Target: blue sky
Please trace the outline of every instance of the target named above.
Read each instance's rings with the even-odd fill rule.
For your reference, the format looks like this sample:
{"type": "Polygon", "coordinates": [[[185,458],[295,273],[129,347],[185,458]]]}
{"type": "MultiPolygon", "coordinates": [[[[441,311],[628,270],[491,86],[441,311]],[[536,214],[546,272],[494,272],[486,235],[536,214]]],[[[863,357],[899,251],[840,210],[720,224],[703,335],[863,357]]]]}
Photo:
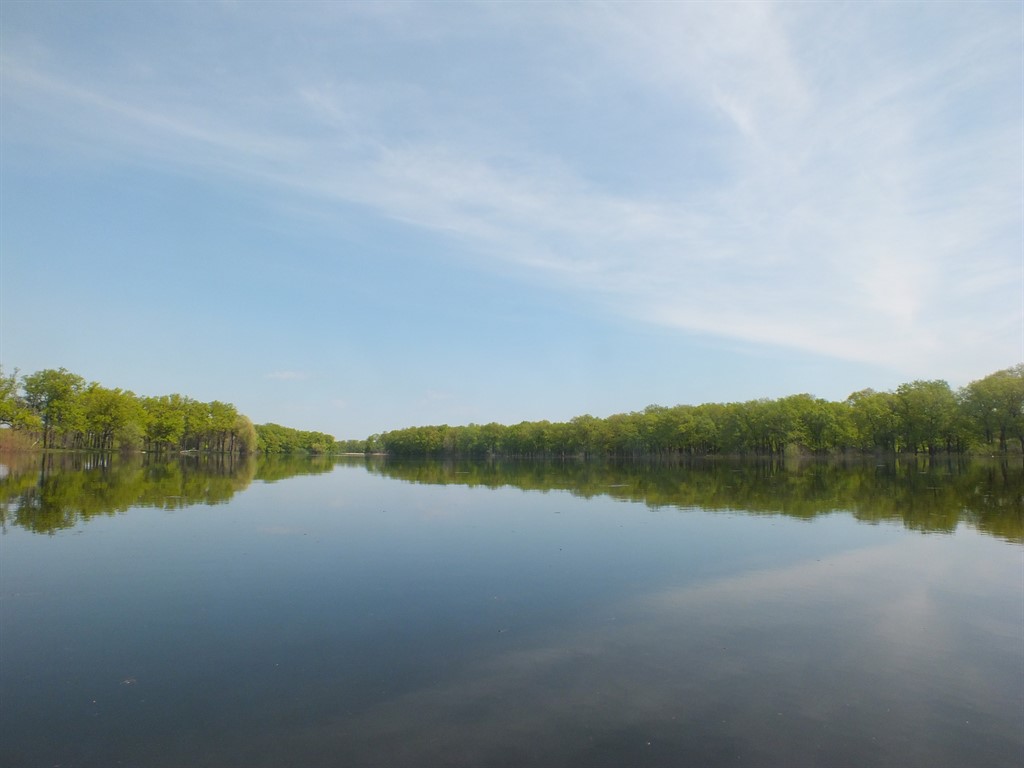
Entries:
{"type": "Polygon", "coordinates": [[[0,357],[5,371],[63,367],[110,387],[230,401],[251,418],[353,438],[413,424],[568,419],[680,403],[723,402],[808,392],[837,401],[862,388],[888,389],[918,378],[944,378],[956,387],[1024,360],[1024,9],[1021,3],[253,3],[5,2],[0,11],[0,357]]]}

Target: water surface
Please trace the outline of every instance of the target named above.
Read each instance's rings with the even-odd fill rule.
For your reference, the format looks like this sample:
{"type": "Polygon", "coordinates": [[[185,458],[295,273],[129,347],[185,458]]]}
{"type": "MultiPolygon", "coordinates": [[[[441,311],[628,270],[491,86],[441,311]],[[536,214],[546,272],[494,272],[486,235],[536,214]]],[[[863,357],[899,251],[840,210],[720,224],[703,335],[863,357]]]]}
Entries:
{"type": "Polygon", "coordinates": [[[565,464],[307,463],[120,462],[79,458],[70,463],[8,462],[0,480],[0,764],[24,766],[626,766],[909,766],[1018,765],[1024,763],[1024,548],[1021,470],[998,463],[920,463],[678,466],[565,464]]]}

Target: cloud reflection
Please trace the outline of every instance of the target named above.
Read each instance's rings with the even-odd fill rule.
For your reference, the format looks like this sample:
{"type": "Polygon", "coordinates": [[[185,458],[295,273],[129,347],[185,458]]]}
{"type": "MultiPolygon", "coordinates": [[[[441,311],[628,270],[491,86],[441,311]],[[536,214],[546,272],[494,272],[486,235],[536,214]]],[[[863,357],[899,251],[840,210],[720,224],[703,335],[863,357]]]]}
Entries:
{"type": "Polygon", "coordinates": [[[357,765],[598,765],[715,763],[812,765],[866,764],[883,753],[908,755],[932,765],[955,765],[964,744],[1013,746],[1015,729],[1010,705],[1005,720],[986,723],[986,738],[964,726],[962,714],[1004,696],[1011,706],[1014,686],[963,659],[979,652],[1018,660],[1022,629],[1012,607],[998,631],[980,642],[955,621],[964,601],[999,593],[995,587],[1014,567],[1009,549],[963,579],[964,556],[945,539],[901,536],[892,543],[807,562],[637,596],[616,604],[598,606],[578,620],[555,627],[512,626],[495,632],[453,676],[439,663],[436,682],[396,695],[357,713],[338,713],[305,730],[298,740],[357,765]],[[958,746],[949,747],[950,728],[957,733],[958,746]]]}

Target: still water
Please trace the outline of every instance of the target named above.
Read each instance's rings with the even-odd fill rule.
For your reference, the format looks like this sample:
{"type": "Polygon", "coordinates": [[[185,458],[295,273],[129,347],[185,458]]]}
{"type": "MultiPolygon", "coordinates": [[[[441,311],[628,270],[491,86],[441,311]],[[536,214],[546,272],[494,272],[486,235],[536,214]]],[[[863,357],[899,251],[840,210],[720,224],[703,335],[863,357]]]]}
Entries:
{"type": "Polygon", "coordinates": [[[1018,766],[1024,764],[1024,485],[1020,464],[882,462],[778,465],[406,464],[359,460],[224,464],[77,459],[5,461],[0,473],[0,765],[11,766],[714,766],[1018,766]]]}

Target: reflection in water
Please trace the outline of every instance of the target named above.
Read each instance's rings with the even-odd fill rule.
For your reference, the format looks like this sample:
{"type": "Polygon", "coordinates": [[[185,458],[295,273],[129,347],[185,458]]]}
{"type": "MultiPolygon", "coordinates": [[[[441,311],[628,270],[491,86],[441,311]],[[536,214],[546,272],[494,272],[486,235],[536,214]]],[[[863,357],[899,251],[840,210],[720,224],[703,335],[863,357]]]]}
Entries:
{"type": "Polygon", "coordinates": [[[883,463],[812,461],[789,463],[712,461],[689,464],[576,462],[425,462],[379,461],[368,464],[372,472],[416,483],[498,487],[509,486],[527,490],[564,490],[587,499],[604,495],[618,500],[644,503],[651,507],[678,507],[778,515],[807,519],[836,512],[847,512],[863,522],[900,521],[908,528],[925,532],[952,532],[961,523],[1009,541],[1024,542],[1024,470],[1019,463],[956,459],[941,461],[891,459],[883,463]]]}
{"type": "MultiPolygon", "coordinates": [[[[681,465],[644,462],[530,461],[400,461],[375,458],[364,461],[371,473],[420,484],[453,484],[538,491],[562,490],[587,499],[602,496],[659,507],[691,508],[806,518],[844,511],[865,522],[900,521],[908,528],[925,532],[953,532],[961,523],[1011,542],[1024,542],[1024,472],[1020,464],[980,460],[889,460],[882,463],[815,461],[789,463],[712,461],[681,465]]],[[[194,504],[223,504],[254,481],[272,482],[300,475],[327,473],[339,463],[364,463],[363,459],[320,457],[183,457],[176,459],[51,454],[5,458],[5,471],[0,474],[0,526],[15,525],[38,533],[51,533],[95,516],[122,513],[135,506],[175,509],[194,504]]]]}
{"type": "Polygon", "coordinates": [[[997,463],[862,466],[710,464],[702,467],[567,463],[455,464],[301,460],[216,464],[192,457],[172,462],[55,459],[50,464],[10,465],[0,481],[6,535],[0,537],[0,765],[42,765],[248,768],[361,766],[593,768],[627,766],[1013,766],[1021,766],[1024,621],[1020,564],[1020,522],[1021,473],[997,463]],[[61,531],[61,526],[144,504],[175,509],[175,514],[133,514],[61,531]],[[327,475],[285,483],[270,480],[332,469],[327,475]]]}
{"type": "Polygon", "coordinates": [[[494,641],[493,653],[423,686],[389,698],[357,714],[347,712],[324,723],[306,737],[354,765],[448,765],[655,766],[1010,765],[1020,746],[1011,719],[1000,713],[987,720],[963,703],[1014,702],[1017,679],[997,672],[1012,669],[1014,646],[1004,640],[1019,635],[1012,612],[959,645],[948,637],[952,617],[971,612],[945,597],[920,600],[922,593],[955,582],[963,568],[972,568],[975,585],[999,593],[998,573],[980,567],[944,537],[906,541],[680,587],[672,586],[602,605],[598,615],[578,616],[570,624],[494,641]],[[953,656],[951,648],[966,652],[971,646],[984,660],[953,656]]]}
{"type": "Polygon", "coordinates": [[[52,533],[96,516],[123,513],[133,507],[153,507],[171,510],[198,504],[211,505],[225,503],[256,480],[271,482],[298,475],[330,472],[335,463],[324,457],[243,457],[227,455],[205,456],[187,456],[171,459],[141,455],[122,457],[88,454],[22,455],[4,457],[5,472],[0,473],[0,528],[15,525],[37,533],[52,533]]]}

